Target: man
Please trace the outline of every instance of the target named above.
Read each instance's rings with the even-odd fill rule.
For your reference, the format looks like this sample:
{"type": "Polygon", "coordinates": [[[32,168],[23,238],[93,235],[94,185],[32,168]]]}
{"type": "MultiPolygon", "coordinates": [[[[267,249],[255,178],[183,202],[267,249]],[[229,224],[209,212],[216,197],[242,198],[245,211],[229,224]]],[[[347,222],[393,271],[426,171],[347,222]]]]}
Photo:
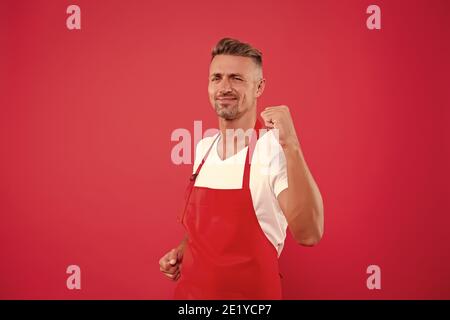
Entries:
{"type": "Polygon", "coordinates": [[[229,38],[223,38],[213,50],[209,71],[209,99],[219,119],[219,133],[212,137],[205,138],[198,143],[193,173],[187,192],[185,209],[179,219],[186,229],[186,236],[179,246],[171,250],[160,259],[160,270],[169,278],[178,282],[175,292],[175,299],[281,299],[281,285],[278,267],[278,259],[284,244],[287,226],[298,244],[312,247],[322,238],[324,221],[322,196],[306,164],[288,107],[284,106],[267,107],[260,115],[268,132],[250,136],[230,135],[231,132],[259,129],[263,126],[257,116],[257,100],[263,93],[266,81],[263,77],[261,52],[248,44],[229,38]],[[262,157],[269,160],[262,164],[249,160],[262,157]],[[257,139],[252,155],[248,146],[257,139]]]}

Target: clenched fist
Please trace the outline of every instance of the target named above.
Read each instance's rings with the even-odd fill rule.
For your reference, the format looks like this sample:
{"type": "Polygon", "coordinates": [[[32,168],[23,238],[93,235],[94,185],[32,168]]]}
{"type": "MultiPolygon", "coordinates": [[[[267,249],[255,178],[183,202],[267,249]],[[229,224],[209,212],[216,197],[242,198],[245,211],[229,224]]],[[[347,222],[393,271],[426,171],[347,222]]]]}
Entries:
{"type": "Polygon", "coordinates": [[[160,271],[171,280],[176,281],[180,278],[180,267],[182,262],[183,252],[182,248],[178,247],[171,250],[162,257],[159,261],[160,267],[160,271]]]}
{"type": "Polygon", "coordinates": [[[278,136],[280,145],[285,149],[291,147],[299,147],[299,142],[296,133],[293,121],[290,114],[289,108],[283,105],[281,106],[267,107],[261,113],[261,117],[263,118],[265,125],[269,128],[274,129],[272,128],[278,129],[278,136]]]}

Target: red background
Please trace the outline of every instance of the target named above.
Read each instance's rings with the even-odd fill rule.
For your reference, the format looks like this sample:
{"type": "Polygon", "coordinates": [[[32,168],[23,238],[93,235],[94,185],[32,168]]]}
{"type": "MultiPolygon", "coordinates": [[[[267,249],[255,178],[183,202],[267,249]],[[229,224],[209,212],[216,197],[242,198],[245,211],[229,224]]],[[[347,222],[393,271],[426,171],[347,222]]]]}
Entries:
{"type": "Polygon", "coordinates": [[[267,86],[258,107],[283,104],[290,106],[305,157],[323,195],[326,221],[325,234],[319,246],[310,249],[296,245],[290,235],[280,260],[285,299],[333,298],[350,299],[450,298],[449,164],[449,1],[241,1],[6,1],[0,3],[0,298],[122,299],[169,299],[175,286],[159,273],[158,259],[181,240],[183,230],[175,219],[192,165],[175,166],[171,161],[171,132],[178,127],[193,130],[193,120],[204,120],[203,129],[216,127],[217,121],[207,97],[207,75],[211,49],[221,37],[231,36],[251,43],[263,51],[267,86]],[[81,30],[66,29],[66,7],[72,3],[81,6],[81,30]],[[66,289],[66,267],[71,264],[80,265],[82,290],[66,289]],[[380,265],[382,290],[366,289],[366,267],[372,264],[380,265]],[[366,8],[372,4],[380,5],[382,30],[368,30],[366,8]]]}

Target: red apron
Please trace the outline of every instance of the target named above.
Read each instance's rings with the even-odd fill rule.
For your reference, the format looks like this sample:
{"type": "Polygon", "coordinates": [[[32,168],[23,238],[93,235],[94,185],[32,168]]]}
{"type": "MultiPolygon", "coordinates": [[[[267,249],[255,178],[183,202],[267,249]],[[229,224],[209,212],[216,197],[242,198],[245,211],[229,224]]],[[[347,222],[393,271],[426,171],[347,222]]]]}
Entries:
{"type": "MultiPolygon", "coordinates": [[[[248,147],[245,163],[242,189],[215,189],[194,186],[195,180],[212,148],[214,141],[196,171],[191,177],[186,193],[185,209],[178,218],[185,228],[188,236],[181,267],[181,275],[176,286],[174,299],[281,299],[281,285],[278,264],[278,257],[276,249],[266,236],[260,226],[254,209],[249,185],[250,167],[249,157],[250,147],[248,147]]],[[[257,120],[255,126],[257,135],[262,124],[257,120]]]]}

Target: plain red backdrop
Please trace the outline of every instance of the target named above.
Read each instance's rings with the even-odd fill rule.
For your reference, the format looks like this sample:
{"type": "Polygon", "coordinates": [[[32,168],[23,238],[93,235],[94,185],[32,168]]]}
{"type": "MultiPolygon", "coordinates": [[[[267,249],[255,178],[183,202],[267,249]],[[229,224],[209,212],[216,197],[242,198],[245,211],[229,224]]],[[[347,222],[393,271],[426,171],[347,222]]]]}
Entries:
{"type": "Polygon", "coordinates": [[[193,130],[193,120],[203,120],[203,129],[217,127],[217,120],[207,98],[207,75],[211,49],[221,37],[230,36],[249,42],[263,50],[267,87],[258,107],[283,104],[290,106],[305,157],[324,198],[326,227],[322,242],[315,248],[298,247],[289,236],[280,260],[285,299],[369,299],[450,298],[449,164],[449,1],[264,1],[260,0],[196,1],[5,1],[0,6],[0,298],[7,299],[168,299],[175,286],[159,273],[158,259],[181,240],[183,229],[175,222],[192,165],[175,166],[171,161],[171,132],[178,127],[193,130]],[[366,268],[373,263],[381,267],[382,290],[366,289],[366,268]],[[66,267],[72,264],[80,265],[82,290],[66,289],[66,267]],[[81,7],[81,30],[66,29],[66,7],[74,3],[81,7]],[[382,30],[368,30],[366,8],[371,4],[380,5],[382,30]]]}

